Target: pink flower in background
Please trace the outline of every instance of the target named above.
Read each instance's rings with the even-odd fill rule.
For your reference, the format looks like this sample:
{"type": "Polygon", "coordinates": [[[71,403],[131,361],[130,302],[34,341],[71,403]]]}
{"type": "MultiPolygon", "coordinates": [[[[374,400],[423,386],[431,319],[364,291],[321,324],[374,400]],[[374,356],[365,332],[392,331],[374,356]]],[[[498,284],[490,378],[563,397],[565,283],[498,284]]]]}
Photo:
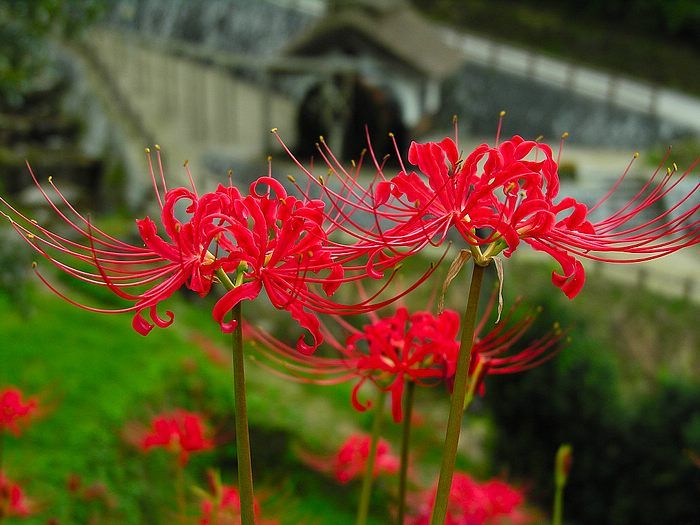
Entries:
{"type": "MultiPolygon", "coordinates": [[[[333,456],[329,457],[320,457],[304,452],[300,454],[301,459],[310,466],[321,472],[333,475],[339,483],[345,484],[363,475],[365,471],[370,449],[371,437],[365,434],[353,434],[346,439],[333,456]]],[[[400,460],[393,452],[388,442],[381,438],[378,442],[374,468],[374,477],[384,474],[394,474],[398,472],[400,460]]]]}
{"type": "Polygon", "coordinates": [[[211,441],[205,438],[205,429],[200,415],[180,410],[173,413],[160,415],[153,418],[151,424],[151,429],[140,440],[140,446],[144,451],[148,451],[155,447],[161,447],[178,454],[180,463],[183,467],[188,461],[190,453],[211,449],[214,445],[211,441]]]}
{"type": "Polygon", "coordinates": [[[2,471],[0,471],[0,521],[6,517],[25,517],[33,514],[32,502],[26,497],[22,488],[17,484],[8,479],[2,471]]]}
{"type": "Polygon", "coordinates": [[[9,431],[16,435],[20,434],[21,428],[26,422],[36,407],[36,400],[30,399],[23,401],[23,396],[20,390],[13,388],[7,388],[0,392],[0,431],[9,431]]]}
{"type": "MultiPolygon", "coordinates": [[[[241,525],[241,510],[239,490],[233,486],[223,485],[218,475],[210,471],[208,475],[210,487],[212,494],[201,492],[202,499],[200,507],[201,511],[201,515],[197,525],[241,525]]],[[[278,525],[278,521],[265,520],[261,518],[260,506],[257,500],[254,503],[255,522],[261,525],[278,525]]]]}
{"type": "MultiPolygon", "coordinates": [[[[456,472],[453,478],[450,492],[448,508],[445,525],[514,525],[532,523],[532,518],[523,508],[525,498],[521,491],[499,480],[493,480],[483,483],[477,482],[467,474],[456,472]]],[[[427,525],[430,520],[435,493],[434,489],[422,496],[422,500],[409,523],[413,525],[427,525]]]]}

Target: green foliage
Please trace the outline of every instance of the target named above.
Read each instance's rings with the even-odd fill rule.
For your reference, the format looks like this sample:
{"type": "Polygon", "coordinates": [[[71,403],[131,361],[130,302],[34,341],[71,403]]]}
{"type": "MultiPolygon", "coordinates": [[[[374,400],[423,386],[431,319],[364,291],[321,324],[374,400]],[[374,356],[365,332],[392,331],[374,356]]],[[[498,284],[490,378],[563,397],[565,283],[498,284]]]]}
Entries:
{"type": "Polygon", "coordinates": [[[571,328],[572,341],[556,359],[526,374],[499,377],[488,383],[486,401],[498,430],[494,443],[495,469],[505,468],[512,474],[532,482],[532,497],[546,508],[552,498],[554,454],[561,443],[571,443],[573,447],[573,465],[565,496],[564,514],[568,523],[588,524],[697,523],[700,517],[696,502],[700,478],[700,470],[691,459],[700,447],[700,385],[697,381],[669,371],[666,363],[657,362],[655,376],[630,359],[635,349],[626,347],[626,328],[615,320],[622,311],[631,322],[639,348],[647,351],[645,358],[654,358],[650,341],[677,349],[686,332],[696,330],[687,316],[697,315],[697,308],[686,303],[681,312],[676,303],[640,291],[632,297],[599,278],[591,278],[579,304],[568,305],[555,296],[539,296],[545,307],[540,322],[545,325],[556,320],[571,328]],[[650,339],[643,327],[653,326],[658,336],[650,339]],[[665,316],[659,313],[677,311],[677,315],[665,316]],[[640,374],[647,386],[639,388],[640,374]],[[679,327],[675,323],[675,317],[682,319],[679,327]]]}
{"type": "Polygon", "coordinates": [[[24,94],[30,87],[36,75],[46,63],[46,43],[45,38],[53,33],[71,37],[96,18],[105,5],[97,0],[4,0],[0,5],[0,100],[15,106],[21,104],[24,94]]]}
{"type": "Polygon", "coordinates": [[[486,0],[412,0],[417,7],[441,22],[460,27],[500,40],[504,40],[621,74],[640,78],[695,93],[700,93],[697,69],[700,34],[697,29],[700,18],[700,3],[694,0],[632,0],[583,2],[551,0],[544,1],[486,0]]]}

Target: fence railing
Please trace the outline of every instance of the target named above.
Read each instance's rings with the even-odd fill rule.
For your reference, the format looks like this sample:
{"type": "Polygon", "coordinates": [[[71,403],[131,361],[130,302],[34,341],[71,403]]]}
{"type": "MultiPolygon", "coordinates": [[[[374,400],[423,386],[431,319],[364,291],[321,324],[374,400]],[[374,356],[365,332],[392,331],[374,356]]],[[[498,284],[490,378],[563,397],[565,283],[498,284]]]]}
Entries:
{"type": "Polygon", "coordinates": [[[531,50],[516,47],[481,37],[445,29],[445,43],[463,52],[467,61],[565,89],[585,96],[604,101],[610,105],[646,113],[658,118],[675,122],[700,133],[700,99],[671,90],[652,83],[630,78],[623,75],[604,72],[563,60],[556,59],[531,50]]]}

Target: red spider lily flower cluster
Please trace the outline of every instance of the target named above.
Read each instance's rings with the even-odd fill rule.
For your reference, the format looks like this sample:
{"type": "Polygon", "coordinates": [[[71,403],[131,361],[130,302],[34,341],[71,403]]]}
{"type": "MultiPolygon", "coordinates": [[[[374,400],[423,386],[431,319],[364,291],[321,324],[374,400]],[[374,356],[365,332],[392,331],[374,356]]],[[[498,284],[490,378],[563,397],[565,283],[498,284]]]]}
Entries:
{"type": "MultiPolygon", "coordinates": [[[[515,136],[494,146],[482,144],[465,157],[460,154],[456,130],[455,139],[447,138],[439,142],[411,143],[407,158],[416,169],[407,169],[403,164],[398,174],[388,179],[372,154],[377,173],[365,189],[359,184],[357,173],[345,171],[323,141],[319,145],[319,153],[345,192],[335,192],[320,184],[330,200],[350,208],[353,212],[342,215],[351,217],[357,208],[374,215],[376,227],[360,246],[386,254],[386,247],[405,247],[408,253],[415,253],[428,245],[441,245],[455,229],[470,249],[477,263],[484,265],[500,253],[509,258],[522,241],[552,256],[562,268],[561,273],[553,272],[551,281],[570,298],[576,297],[585,283],[585,272],[580,258],[611,262],[637,262],[661,257],[700,242],[700,220],[696,219],[700,205],[692,200],[700,187],[700,182],[683,196],[640,225],[640,218],[670,196],[674,190],[700,163],[700,157],[680,175],[675,166],[663,173],[658,168],[647,183],[626,203],[605,219],[594,221],[590,215],[603,205],[620,186],[630,171],[631,163],[608,193],[590,208],[572,198],[559,196],[558,160],[548,145],[515,136]]],[[[311,182],[317,179],[292,157],[311,182]]]]}
{"type": "MultiPolygon", "coordinates": [[[[337,353],[339,357],[304,356],[270,334],[248,324],[244,325],[246,335],[254,341],[263,366],[292,380],[322,384],[333,384],[357,379],[351,398],[354,407],[360,411],[366,410],[371,404],[359,401],[359,390],[368,379],[381,389],[391,393],[393,419],[398,422],[402,420],[402,395],[406,381],[412,381],[421,386],[430,386],[445,383],[450,387],[455,372],[459,346],[457,338],[460,325],[458,313],[448,309],[437,315],[423,311],[410,314],[406,308],[400,307],[392,317],[382,318],[371,315],[372,323],[359,330],[338,317],[336,321],[350,333],[343,344],[333,336],[327,327],[322,326],[326,341],[337,353]]],[[[515,373],[532,368],[555,356],[564,333],[557,327],[516,350],[537,317],[534,313],[516,318],[520,303],[515,304],[499,323],[487,331],[497,300],[493,293],[475,331],[475,344],[471,355],[470,370],[474,391],[482,392],[485,375],[515,373]]]]}
{"type": "MultiPolygon", "coordinates": [[[[369,456],[371,443],[371,437],[366,434],[352,434],[343,442],[335,454],[330,457],[320,457],[304,452],[300,453],[301,459],[314,469],[324,473],[333,475],[339,483],[345,484],[364,474],[369,456]]],[[[379,439],[377,446],[374,467],[374,477],[384,474],[390,475],[398,472],[400,460],[393,452],[389,443],[383,439],[379,439]]]]}
{"type": "Polygon", "coordinates": [[[369,401],[364,403],[359,400],[360,389],[369,380],[385,391],[391,393],[393,419],[398,422],[402,420],[402,397],[405,384],[409,380],[426,387],[442,383],[455,374],[458,347],[456,337],[460,326],[457,313],[448,310],[437,316],[423,311],[412,314],[404,307],[399,307],[392,317],[380,318],[370,313],[371,323],[358,330],[340,318],[335,318],[350,334],[342,344],[326,326],[322,327],[327,343],[338,353],[338,357],[306,356],[299,355],[290,347],[262,330],[246,324],[245,332],[248,337],[263,344],[259,348],[262,356],[269,358],[261,363],[292,379],[320,384],[332,384],[360,378],[352,389],[351,402],[358,411],[364,411],[372,405],[369,401]]]}
{"type": "MultiPolygon", "coordinates": [[[[492,480],[481,484],[465,473],[455,473],[452,482],[449,499],[449,505],[445,525],[520,525],[532,522],[532,517],[523,509],[524,499],[523,492],[502,481],[492,480]]],[[[409,522],[412,525],[427,525],[430,521],[433,503],[435,496],[435,489],[422,497],[423,500],[415,514],[409,522]]]]}
{"type": "Polygon", "coordinates": [[[7,478],[4,473],[0,470],[0,521],[6,517],[25,517],[34,513],[32,502],[27,498],[21,486],[7,478]]]}
{"type": "Polygon", "coordinates": [[[20,390],[13,388],[5,388],[0,394],[0,432],[9,431],[16,435],[20,434],[22,425],[36,408],[36,400],[30,399],[23,401],[23,395],[20,390]]]}
{"type": "MultiPolygon", "coordinates": [[[[405,254],[387,254],[376,246],[367,262],[356,262],[367,255],[367,247],[354,248],[329,239],[329,234],[340,229],[344,233],[361,227],[341,218],[345,211],[327,212],[323,201],[305,196],[301,199],[287,194],[283,186],[269,175],[254,181],[245,196],[236,187],[220,185],[215,191],[199,195],[187,169],[192,187],[167,189],[159,149],[157,155],[160,176],[156,177],[149,152],[148,161],[155,194],[161,211],[158,223],[149,217],[136,221],[142,244],[138,246],[118,240],[95,226],[72,206],[49,177],[51,192],[61,205],[56,204],[29,168],[32,178],[51,209],[66,224],[68,232],[63,235],[53,232],[25,216],[0,196],[0,202],[7,210],[3,214],[28,244],[60,270],[83,282],[107,288],[132,305],[112,310],[85,305],[67,297],[34,268],[40,278],[53,292],[75,305],[91,311],[106,313],[134,312],[133,328],[145,336],[154,326],[168,327],[174,320],[172,311],[158,312],[158,306],[182,286],[205,297],[214,283],[221,282],[228,290],[213,308],[213,316],[226,333],[235,329],[235,322],[226,322],[225,317],[240,301],[255,299],[263,289],[274,306],[287,311],[311,335],[311,343],[300,338],[297,346],[300,351],[311,354],[321,341],[318,321],[314,313],[358,313],[370,311],[395,300],[376,301],[377,294],[357,304],[343,305],[329,299],[343,282],[357,280],[369,275],[377,278],[405,254]]],[[[417,286],[422,278],[399,296],[417,286]]]]}
{"type": "Polygon", "coordinates": [[[205,438],[205,428],[201,417],[197,414],[180,410],[173,413],[156,416],[152,419],[150,431],[141,437],[139,445],[145,452],[157,447],[161,447],[179,455],[179,462],[183,466],[188,462],[190,453],[211,449],[214,445],[211,441],[205,438]]]}
{"type": "Polygon", "coordinates": [[[390,204],[394,220],[401,223],[385,234],[401,243],[428,242],[442,244],[450,230],[455,229],[472,250],[479,264],[502,252],[508,258],[523,240],[537,250],[548,253],[561,265],[562,273],[553,273],[552,280],[570,299],[576,296],[584,285],[585,273],[579,258],[611,262],[636,262],[657,258],[700,242],[700,220],[695,218],[700,204],[691,204],[700,184],[696,184],[684,197],[642,224],[637,224],[639,217],[662,201],[700,163],[700,157],[680,176],[670,169],[661,177],[659,168],[642,189],[608,218],[593,222],[589,216],[612,195],[629,173],[631,163],[606,195],[591,208],[569,197],[559,199],[558,165],[549,146],[516,136],[495,146],[481,145],[465,158],[461,158],[456,138],[410,146],[408,159],[422,175],[403,169],[398,175],[377,185],[377,202],[390,204]]]}
{"type": "MultiPolygon", "coordinates": [[[[223,485],[218,474],[211,471],[207,473],[212,494],[201,491],[201,515],[198,522],[199,525],[241,525],[241,507],[239,490],[233,486],[223,485]]],[[[254,505],[255,522],[261,525],[278,525],[278,522],[273,520],[262,520],[261,515],[260,506],[256,498],[254,505]]]]}

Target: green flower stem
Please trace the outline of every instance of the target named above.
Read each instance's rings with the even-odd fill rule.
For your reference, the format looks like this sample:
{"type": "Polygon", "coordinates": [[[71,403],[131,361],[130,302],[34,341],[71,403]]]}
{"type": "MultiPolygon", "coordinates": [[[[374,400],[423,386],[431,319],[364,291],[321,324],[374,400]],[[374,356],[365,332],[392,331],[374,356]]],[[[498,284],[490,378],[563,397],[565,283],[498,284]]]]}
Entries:
{"type": "MultiPolygon", "coordinates": [[[[232,352],[235,406],[235,421],[238,475],[238,485],[241,509],[241,525],[255,525],[251,454],[246,399],[244,363],[242,332],[242,314],[241,301],[232,308],[232,320],[237,323],[232,335],[232,352]]],[[[235,286],[223,270],[219,269],[216,275],[227,290],[232,290],[235,286]]]]}
{"type": "Polygon", "coordinates": [[[180,462],[178,457],[174,457],[175,463],[174,467],[175,471],[175,480],[176,498],[178,517],[177,522],[182,525],[186,524],[186,514],[185,491],[184,467],[180,462]]]}
{"type": "Polygon", "coordinates": [[[232,347],[235,403],[235,419],[239,490],[241,509],[241,525],[255,525],[251,453],[246,402],[244,363],[242,335],[242,327],[241,302],[233,307],[233,320],[238,321],[233,333],[233,343],[232,347]]]}
{"type": "Polygon", "coordinates": [[[553,505],[553,510],[552,525],[562,525],[563,507],[563,501],[564,485],[557,485],[555,488],[555,493],[553,505]]]}
{"type": "Polygon", "coordinates": [[[570,444],[562,444],[559,448],[556,455],[554,474],[555,484],[555,492],[553,504],[552,521],[552,525],[562,525],[563,519],[563,500],[564,490],[566,485],[571,464],[571,457],[572,449],[570,444]]]}
{"type": "MultiPolygon", "coordinates": [[[[0,429],[0,474],[2,471],[2,464],[4,444],[5,433],[0,429]]],[[[4,498],[0,498],[0,523],[4,522],[4,517],[6,513],[5,504],[4,498]]],[[[7,503],[9,507],[9,497],[7,503]]]]}
{"type": "Polygon", "coordinates": [[[468,376],[480,291],[486,266],[474,264],[472,273],[468,299],[462,323],[462,330],[460,346],[449,415],[437,492],[432,514],[431,525],[443,525],[446,517],[452,480],[456,461],[456,457],[461,429],[468,384],[468,376]]]}
{"type": "Polygon", "coordinates": [[[410,446],[411,422],[415,396],[415,382],[409,381],[406,388],[404,403],[404,407],[400,463],[399,479],[398,508],[397,525],[403,525],[405,517],[405,504],[407,488],[407,478],[410,446]]]}
{"type": "Polygon", "coordinates": [[[356,523],[356,525],[366,525],[368,514],[374,476],[374,471],[376,455],[378,444],[380,438],[384,412],[384,404],[386,395],[386,391],[380,390],[376,401],[374,418],[371,433],[370,447],[363,479],[356,523]]]}

